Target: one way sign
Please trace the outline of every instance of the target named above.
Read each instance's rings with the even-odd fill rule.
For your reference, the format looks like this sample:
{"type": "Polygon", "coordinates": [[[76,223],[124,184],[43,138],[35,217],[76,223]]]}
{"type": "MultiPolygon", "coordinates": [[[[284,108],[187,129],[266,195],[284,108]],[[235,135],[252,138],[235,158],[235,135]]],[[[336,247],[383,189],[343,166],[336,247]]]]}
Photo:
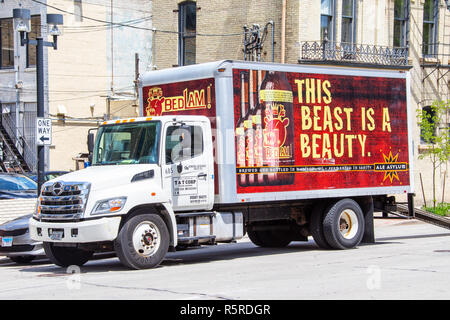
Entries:
{"type": "Polygon", "coordinates": [[[36,118],[36,143],[39,145],[51,145],[52,141],[52,124],[51,119],[47,118],[36,118]]]}

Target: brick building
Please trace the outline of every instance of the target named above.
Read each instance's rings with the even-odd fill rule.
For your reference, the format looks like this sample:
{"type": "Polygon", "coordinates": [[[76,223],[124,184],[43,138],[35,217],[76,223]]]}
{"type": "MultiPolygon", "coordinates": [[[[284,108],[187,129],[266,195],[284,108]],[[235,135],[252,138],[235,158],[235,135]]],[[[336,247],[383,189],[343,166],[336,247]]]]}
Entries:
{"type": "MultiPolygon", "coordinates": [[[[450,41],[450,14],[448,1],[440,0],[311,0],[300,1],[286,0],[234,1],[200,0],[194,1],[152,0],[153,20],[153,67],[160,69],[189,64],[225,59],[244,60],[244,26],[250,29],[256,24],[260,26],[260,30],[267,32],[260,56],[261,61],[296,64],[344,65],[348,67],[388,68],[401,69],[411,74],[410,101],[410,110],[415,120],[417,110],[426,110],[436,100],[445,100],[449,99],[450,41]],[[326,54],[318,50],[325,42],[326,54]]],[[[419,125],[414,120],[414,172],[417,203],[423,202],[422,184],[428,204],[430,204],[432,186],[430,161],[419,159],[419,154],[430,146],[421,139],[419,125]]],[[[439,168],[436,184],[438,201],[445,195],[446,202],[450,201],[449,184],[444,188],[445,175],[448,181],[449,161],[439,168]]],[[[450,114],[439,126],[441,130],[449,130],[450,114]]],[[[250,61],[254,56],[247,55],[250,61]]]]}

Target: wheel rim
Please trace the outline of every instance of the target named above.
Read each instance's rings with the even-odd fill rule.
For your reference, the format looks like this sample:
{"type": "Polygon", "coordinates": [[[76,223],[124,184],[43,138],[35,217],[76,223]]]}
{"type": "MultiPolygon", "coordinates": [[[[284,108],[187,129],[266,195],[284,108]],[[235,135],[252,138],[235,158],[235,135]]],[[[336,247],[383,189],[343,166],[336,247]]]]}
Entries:
{"type": "Polygon", "coordinates": [[[139,224],[135,229],[133,233],[133,245],[135,250],[139,255],[144,257],[148,257],[154,254],[158,249],[160,245],[160,231],[154,223],[148,221],[144,221],[139,224]]]}
{"type": "Polygon", "coordinates": [[[339,219],[339,230],[342,236],[346,239],[352,239],[357,233],[359,225],[358,226],[358,221],[356,213],[353,210],[349,209],[345,209],[345,210],[341,212],[339,219]]]}

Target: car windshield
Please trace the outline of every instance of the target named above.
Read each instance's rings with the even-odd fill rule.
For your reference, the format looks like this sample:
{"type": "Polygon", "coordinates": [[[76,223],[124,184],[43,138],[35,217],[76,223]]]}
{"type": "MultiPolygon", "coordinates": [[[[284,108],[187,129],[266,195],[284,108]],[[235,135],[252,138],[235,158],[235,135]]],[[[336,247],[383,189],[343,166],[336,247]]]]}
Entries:
{"type": "Polygon", "coordinates": [[[160,121],[146,121],[104,126],[99,129],[93,154],[93,165],[116,165],[129,164],[158,163],[159,138],[160,132],[160,121]]]}
{"type": "Polygon", "coordinates": [[[35,182],[28,178],[23,176],[13,176],[1,175],[0,178],[0,190],[35,190],[37,189],[37,185],[35,182]]]}

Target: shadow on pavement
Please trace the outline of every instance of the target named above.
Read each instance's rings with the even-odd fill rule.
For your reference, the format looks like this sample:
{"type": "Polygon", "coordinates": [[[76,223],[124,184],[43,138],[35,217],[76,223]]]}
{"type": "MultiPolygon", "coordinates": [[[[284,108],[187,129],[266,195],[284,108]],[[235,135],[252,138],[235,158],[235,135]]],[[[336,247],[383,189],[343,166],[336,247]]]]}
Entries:
{"type": "Polygon", "coordinates": [[[418,235],[400,236],[395,237],[391,237],[377,238],[377,241],[383,241],[409,239],[431,238],[438,237],[448,237],[450,236],[450,232],[448,233],[432,234],[418,235]]]}
{"type": "MultiPolygon", "coordinates": [[[[174,252],[169,252],[158,268],[209,262],[227,260],[292,253],[293,252],[312,252],[310,251],[324,252],[328,250],[319,249],[312,239],[306,242],[293,242],[288,246],[284,248],[261,248],[248,241],[212,246],[203,246],[196,248],[174,252]]],[[[80,268],[81,273],[95,272],[128,271],[133,271],[122,265],[114,253],[109,253],[98,255],[80,268]]],[[[62,268],[51,264],[48,259],[34,261],[27,265],[15,265],[23,268],[19,271],[27,272],[44,273],[38,276],[46,277],[59,276],[68,275],[66,268],[62,268]]],[[[450,233],[443,233],[439,234],[432,234],[390,237],[377,238],[375,243],[364,243],[359,246],[364,246],[390,244],[402,244],[402,242],[392,240],[439,237],[443,237],[450,236],[450,233]]],[[[13,266],[15,263],[8,263],[7,266],[13,266]]]]}
{"type": "MultiPolygon", "coordinates": [[[[256,246],[250,242],[245,242],[226,244],[222,244],[215,246],[204,246],[188,250],[184,250],[175,252],[169,252],[158,268],[187,264],[203,263],[207,262],[245,258],[251,257],[273,255],[304,251],[320,250],[314,242],[311,240],[307,242],[292,242],[288,247],[282,248],[261,248],[256,246]]],[[[126,271],[133,271],[122,265],[119,260],[113,253],[105,256],[98,256],[87,263],[80,268],[81,273],[95,272],[126,271]]],[[[44,260],[31,263],[27,265],[16,265],[23,268],[19,271],[28,272],[41,273],[41,277],[63,276],[68,275],[66,268],[62,268],[51,264],[50,260],[44,260]]]]}

